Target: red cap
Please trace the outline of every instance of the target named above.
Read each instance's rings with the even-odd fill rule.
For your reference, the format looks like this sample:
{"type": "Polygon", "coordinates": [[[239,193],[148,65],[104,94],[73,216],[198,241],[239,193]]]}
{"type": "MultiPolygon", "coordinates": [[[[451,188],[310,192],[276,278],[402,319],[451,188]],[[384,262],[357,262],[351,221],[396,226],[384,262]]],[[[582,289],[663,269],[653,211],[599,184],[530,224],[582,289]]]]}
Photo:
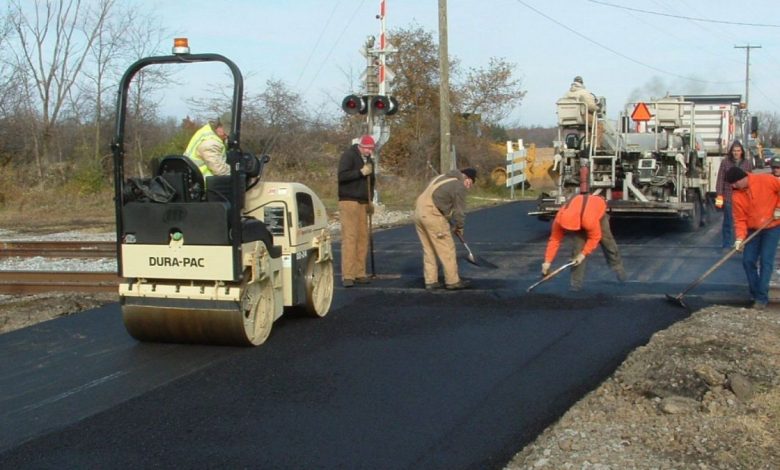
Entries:
{"type": "Polygon", "coordinates": [[[375,146],[375,142],[372,136],[366,134],[361,137],[358,145],[361,147],[366,148],[373,149],[375,146]]]}

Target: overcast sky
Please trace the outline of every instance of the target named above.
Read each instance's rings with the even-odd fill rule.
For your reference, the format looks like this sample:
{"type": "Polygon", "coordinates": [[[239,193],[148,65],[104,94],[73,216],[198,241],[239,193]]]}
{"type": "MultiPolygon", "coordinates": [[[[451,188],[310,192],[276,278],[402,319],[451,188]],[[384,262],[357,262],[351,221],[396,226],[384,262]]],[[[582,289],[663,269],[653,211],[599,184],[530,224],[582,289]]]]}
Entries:
{"type": "MultiPolygon", "coordinates": [[[[449,53],[465,67],[486,67],[490,57],[502,57],[516,65],[516,73],[528,95],[506,121],[506,125],[555,125],[555,103],[577,74],[583,76],[588,89],[607,99],[608,115],[614,119],[627,103],[661,96],[668,91],[674,94],[745,94],[746,50],[734,46],[762,46],[750,51],[750,110],[776,112],[780,107],[780,10],[777,0],[650,0],[643,2],[620,0],[448,0],[449,53]]],[[[366,63],[359,51],[367,36],[379,34],[379,0],[183,0],[165,1],[139,0],[153,10],[171,36],[188,36],[193,53],[211,52],[223,54],[237,63],[246,77],[246,91],[261,92],[267,79],[279,79],[307,99],[302,105],[324,109],[327,114],[337,114],[342,96],[351,91],[366,63]]],[[[438,38],[438,0],[387,0],[387,29],[419,25],[438,38]]],[[[198,78],[188,73],[183,87],[202,88],[210,72],[198,78]]],[[[170,114],[187,113],[183,105],[169,101],[170,114]]]]}

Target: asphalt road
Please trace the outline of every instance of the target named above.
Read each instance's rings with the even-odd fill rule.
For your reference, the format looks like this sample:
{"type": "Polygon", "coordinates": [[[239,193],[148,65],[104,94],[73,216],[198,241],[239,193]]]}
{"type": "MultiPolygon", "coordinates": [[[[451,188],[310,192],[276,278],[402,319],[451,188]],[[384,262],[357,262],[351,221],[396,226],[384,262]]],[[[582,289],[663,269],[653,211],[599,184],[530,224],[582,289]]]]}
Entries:
{"type": "MultiPolygon", "coordinates": [[[[719,259],[719,219],[696,233],[685,233],[674,223],[612,221],[630,281],[618,284],[599,251],[590,257],[585,289],[568,293],[568,272],[527,293],[525,289],[537,279],[550,224],[525,215],[533,205],[523,201],[470,213],[465,233],[473,252],[499,266],[499,270],[480,268],[461,261],[461,275],[474,281],[472,290],[429,293],[423,290],[421,251],[412,226],[376,232],[374,239],[376,280],[370,285],[336,290],[332,312],[323,319],[284,317],[277,322],[267,343],[258,349],[138,343],[126,334],[117,304],[0,335],[0,468],[430,468],[435,469],[500,468],[528,442],[613,371],[631,350],[647,342],[652,334],[685,317],[688,312],[664,300],[664,293],[676,294],[719,259]]],[[[685,298],[691,307],[748,302],[741,264],[733,258],[685,298]]],[[[554,266],[566,261],[569,245],[564,245],[554,266]]]]}

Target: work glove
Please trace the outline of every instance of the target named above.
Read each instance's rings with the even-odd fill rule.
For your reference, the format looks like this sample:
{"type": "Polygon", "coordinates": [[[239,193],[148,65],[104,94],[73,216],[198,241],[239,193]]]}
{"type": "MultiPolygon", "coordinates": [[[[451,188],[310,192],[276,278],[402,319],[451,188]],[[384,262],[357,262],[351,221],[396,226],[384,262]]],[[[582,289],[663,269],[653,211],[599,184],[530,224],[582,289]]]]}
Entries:
{"type": "Polygon", "coordinates": [[[551,265],[551,263],[547,262],[543,262],[541,268],[542,277],[543,276],[547,276],[549,272],[551,265]]]}
{"type": "Polygon", "coordinates": [[[370,203],[368,203],[366,208],[366,212],[368,216],[372,216],[374,213],[374,205],[370,203]]]}
{"type": "Polygon", "coordinates": [[[583,253],[579,253],[572,261],[574,262],[574,266],[577,266],[581,264],[585,259],[585,255],[583,253]]]}
{"type": "Polygon", "coordinates": [[[364,166],[360,169],[360,173],[364,176],[367,176],[373,173],[373,166],[371,163],[367,163],[363,165],[364,166]]]}
{"type": "Polygon", "coordinates": [[[741,252],[743,247],[743,240],[736,240],[734,243],[734,250],[738,251],[736,252],[741,252]]]}
{"type": "Polygon", "coordinates": [[[464,234],[464,229],[462,228],[456,228],[454,229],[453,230],[453,234],[455,234],[458,238],[462,238],[464,234]]]}
{"type": "Polygon", "coordinates": [[[717,195],[715,199],[715,207],[719,209],[723,208],[724,202],[723,196],[721,195],[717,195]]]}
{"type": "Polygon", "coordinates": [[[776,207],[774,210],[773,217],[775,220],[780,219],[780,207],[776,207]]]}

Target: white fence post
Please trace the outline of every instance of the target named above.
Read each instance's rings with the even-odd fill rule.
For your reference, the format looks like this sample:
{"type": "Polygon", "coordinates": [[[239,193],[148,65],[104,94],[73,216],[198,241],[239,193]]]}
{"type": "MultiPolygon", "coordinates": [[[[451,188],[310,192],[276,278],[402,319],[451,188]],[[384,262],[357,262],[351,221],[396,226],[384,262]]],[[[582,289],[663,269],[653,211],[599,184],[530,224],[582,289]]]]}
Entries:
{"type": "Polygon", "coordinates": [[[514,186],[521,183],[521,197],[524,197],[525,183],[526,179],[525,172],[527,157],[526,149],[524,148],[522,139],[518,139],[517,144],[517,150],[514,149],[515,144],[511,141],[507,141],[506,172],[507,173],[506,186],[510,188],[510,198],[514,200],[514,186]]]}

